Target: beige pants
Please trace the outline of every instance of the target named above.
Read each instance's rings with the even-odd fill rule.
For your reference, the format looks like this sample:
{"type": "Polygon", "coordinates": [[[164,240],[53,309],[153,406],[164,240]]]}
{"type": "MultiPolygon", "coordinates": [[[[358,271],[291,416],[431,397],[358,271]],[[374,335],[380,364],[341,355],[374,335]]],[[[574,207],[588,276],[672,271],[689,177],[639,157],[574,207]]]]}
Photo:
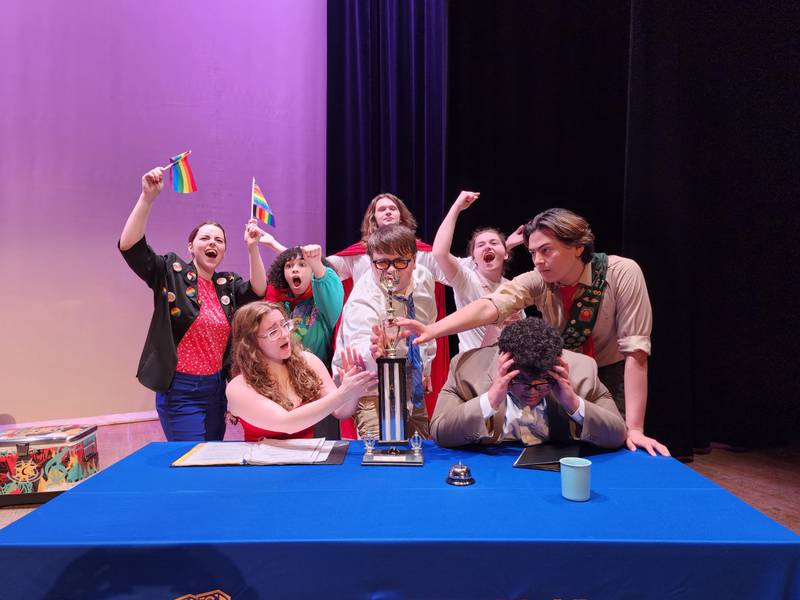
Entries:
{"type": "MultiPolygon", "coordinates": [[[[363,439],[368,436],[379,438],[379,425],[377,401],[377,396],[368,396],[360,398],[354,418],[359,438],[363,439]]],[[[407,436],[410,437],[416,432],[424,439],[430,439],[430,427],[427,412],[424,406],[414,410],[408,416],[406,425],[407,429],[407,436]]]]}

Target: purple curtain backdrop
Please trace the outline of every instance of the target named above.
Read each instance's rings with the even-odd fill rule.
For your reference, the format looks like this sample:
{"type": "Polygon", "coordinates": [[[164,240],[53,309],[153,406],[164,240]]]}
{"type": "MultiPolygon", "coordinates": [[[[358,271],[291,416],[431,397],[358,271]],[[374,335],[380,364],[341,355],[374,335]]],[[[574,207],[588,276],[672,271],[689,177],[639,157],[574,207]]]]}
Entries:
{"type": "MultiPolygon", "coordinates": [[[[147,238],[157,251],[185,251],[187,233],[197,222],[209,218],[225,224],[230,244],[223,268],[247,273],[247,258],[241,232],[248,216],[251,177],[255,176],[277,216],[276,236],[287,244],[325,242],[326,3],[316,0],[155,2],[137,0],[68,2],[49,0],[32,3],[19,0],[0,5],[0,232],[4,250],[0,259],[4,281],[0,304],[6,339],[0,359],[1,424],[151,410],[153,397],[133,379],[151,310],[150,292],[126,267],[114,245],[140,190],[141,174],[188,148],[199,191],[188,196],[165,191],[155,203],[147,238]]],[[[267,265],[274,256],[265,248],[262,254],[267,265]]]]}

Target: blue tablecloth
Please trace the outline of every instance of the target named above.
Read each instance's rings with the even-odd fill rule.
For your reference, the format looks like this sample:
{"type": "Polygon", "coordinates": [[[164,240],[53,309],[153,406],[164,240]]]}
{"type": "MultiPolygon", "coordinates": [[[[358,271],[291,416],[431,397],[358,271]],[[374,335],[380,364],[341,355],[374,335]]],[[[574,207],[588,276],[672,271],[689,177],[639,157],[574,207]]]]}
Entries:
{"type": "Polygon", "coordinates": [[[342,466],[226,467],[169,468],[169,464],[191,447],[191,443],[153,443],[0,531],[0,560],[3,566],[3,589],[20,598],[172,598],[219,589],[235,598],[415,598],[640,599],[800,598],[800,538],[674,459],[624,451],[592,457],[592,498],[583,504],[561,498],[559,473],[512,468],[518,447],[485,452],[451,451],[426,442],[424,467],[360,467],[361,443],[353,442],[342,466]],[[477,484],[462,489],[445,484],[448,468],[460,459],[471,467],[477,484]]]}

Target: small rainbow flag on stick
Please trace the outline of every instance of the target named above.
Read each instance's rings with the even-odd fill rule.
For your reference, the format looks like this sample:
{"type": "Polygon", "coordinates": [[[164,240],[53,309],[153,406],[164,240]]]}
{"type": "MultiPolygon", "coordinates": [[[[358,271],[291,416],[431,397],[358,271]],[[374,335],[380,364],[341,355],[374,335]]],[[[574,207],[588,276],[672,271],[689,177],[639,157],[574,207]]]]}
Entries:
{"type": "Polygon", "coordinates": [[[266,224],[275,227],[275,219],[273,214],[271,211],[264,195],[253,177],[252,186],[252,217],[260,220],[266,224]]]}
{"type": "Polygon", "coordinates": [[[169,159],[171,163],[164,168],[170,168],[170,174],[173,184],[173,191],[180,193],[189,193],[197,191],[196,183],[188,161],[188,156],[193,152],[190,150],[169,159]]]}

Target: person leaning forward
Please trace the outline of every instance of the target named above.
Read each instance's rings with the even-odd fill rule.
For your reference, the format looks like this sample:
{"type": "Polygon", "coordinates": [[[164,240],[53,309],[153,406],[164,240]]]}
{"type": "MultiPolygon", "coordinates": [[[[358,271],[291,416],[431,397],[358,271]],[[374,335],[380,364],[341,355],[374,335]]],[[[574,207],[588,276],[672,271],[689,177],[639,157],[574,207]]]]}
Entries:
{"type": "Polygon", "coordinates": [[[521,441],[528,446],[548,441],[569,442],[578,440],[609,449],[621,447],[626,439],[626,426],[609,391],[598,379],[596,363],[592,358],[562,349],[562,338],[555,329],[537,318],[528,318],[506,325],[496,345],[475,349],[457,355],[452,361],[448,379],[439,395],[431,424],[431,435],[441,446],[454,447],[476,443],[487,444],[505,441],[521,441]]]}

